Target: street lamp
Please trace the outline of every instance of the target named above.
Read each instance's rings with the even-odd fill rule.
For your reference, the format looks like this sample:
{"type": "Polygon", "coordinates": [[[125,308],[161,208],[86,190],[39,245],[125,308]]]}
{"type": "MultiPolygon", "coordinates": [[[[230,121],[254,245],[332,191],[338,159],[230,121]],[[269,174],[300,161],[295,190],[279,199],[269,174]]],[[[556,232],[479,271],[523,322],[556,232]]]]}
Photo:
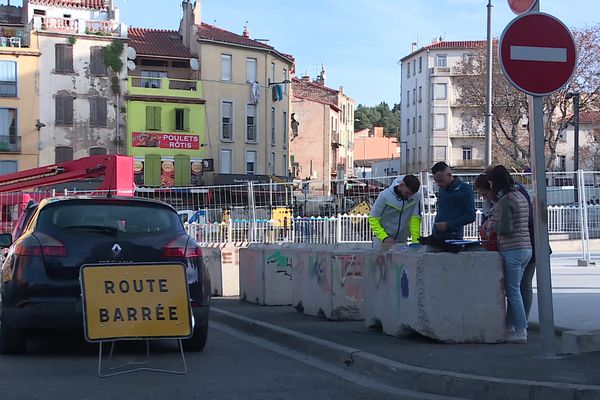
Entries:
{"type": "Polygon", "coordinates": [[[579,114],[580,98],[580,94],[576,92],[569,92],[565,97],[566,100],[573,98],[573,104],[574,114],[573,118],[574,134],[574,185],[575,188],[574,193],[574,198],[575,202],[578,202],[578,180],[575,175],[579,169],[579,114]]]}

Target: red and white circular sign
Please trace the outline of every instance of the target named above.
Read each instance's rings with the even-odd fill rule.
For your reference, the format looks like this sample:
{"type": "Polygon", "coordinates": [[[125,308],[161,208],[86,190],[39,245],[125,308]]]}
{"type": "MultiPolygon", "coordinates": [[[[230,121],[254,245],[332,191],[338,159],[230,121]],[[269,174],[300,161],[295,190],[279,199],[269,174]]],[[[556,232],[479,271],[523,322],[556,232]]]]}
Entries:
{"type": "Polygon", "coordinates": [[[577,57],[575,43],[570,30],[558,19],[550,15],[542,13],[529,13],[516,18],[508,24],[501,36],[499,44],[499,57],[500,65],[506,77],[517,89],[534,96],[546,96],[560,89],[569,81],[574,71],[577,57]]]}
{"type": "Polygon", "coordinates": [[[508,0],[508,4],[511,9],[515,14],[520,15],[529,12],[533,7],[536,4],[537,0],[508,0]]]}

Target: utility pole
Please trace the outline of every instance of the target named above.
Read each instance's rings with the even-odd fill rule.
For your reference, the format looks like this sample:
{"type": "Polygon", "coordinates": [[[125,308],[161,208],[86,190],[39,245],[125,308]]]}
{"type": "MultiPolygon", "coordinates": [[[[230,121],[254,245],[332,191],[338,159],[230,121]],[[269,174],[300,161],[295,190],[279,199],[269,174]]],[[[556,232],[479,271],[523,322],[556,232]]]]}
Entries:
{"type": "Polygon", "coordinates": [[[486,102],[485,127],[485,165],[488,166],[492,164],[492,95],[493,97],[492,88],[492,70],[493,66],[492,55],[492,10],[493,6],[491,0],[488,0],[487,11],[487,69],[486,102]]]}

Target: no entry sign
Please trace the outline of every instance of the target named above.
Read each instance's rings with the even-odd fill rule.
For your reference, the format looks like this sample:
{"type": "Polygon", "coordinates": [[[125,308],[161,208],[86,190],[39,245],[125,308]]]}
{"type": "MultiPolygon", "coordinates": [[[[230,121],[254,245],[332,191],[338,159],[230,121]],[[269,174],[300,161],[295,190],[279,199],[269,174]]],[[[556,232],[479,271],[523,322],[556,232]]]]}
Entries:
{"type": "Polygon", "coordinates": [[[536,4],[537,0],[508,0],[508,2],[509,6],[514,13],[518,15],[523,14],[531,10],[535,4],[536,4]]]}
{"type": "Polygon", "coordinates": [[[499,57],[501,68],[511,83],[520,90],[534,96],[546,96],[558,90],[569,81],[574,71],[576,62],[576,50],[574,41],[570,31],[561,21],[550,15],[542,13],[529,13],[518,17],[511,21],[505,29],[500,39],[499,46],[499,57]]]}

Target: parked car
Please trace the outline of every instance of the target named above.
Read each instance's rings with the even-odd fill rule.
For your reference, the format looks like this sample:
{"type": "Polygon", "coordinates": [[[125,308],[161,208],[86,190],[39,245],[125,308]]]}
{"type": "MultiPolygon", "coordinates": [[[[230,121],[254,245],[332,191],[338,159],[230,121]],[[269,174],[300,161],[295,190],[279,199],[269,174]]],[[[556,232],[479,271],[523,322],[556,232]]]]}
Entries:
{"type": "Polygon", "coordinates": [[[5,355],[25,352],[27,335],[32,330],[60,330],[81,328],[83,324],[82,304],[79,276],[81,266],[85,264],[110,263],[119,264],[169,262],[182,262],[186,267],[191,305],[195,323],[193,335],[183,341],[184,348],[191,351],[201,351],[206,344],[210,301],[210,279],[203,263],[201,250],[197,242],[188,236],[176,211],[170,205],[156,200],[128,197],[59,197],[41,200],[22,232],[13,239],[12,234],[0,234],[0,247],[10,247],[1,269],[0,294],[0,352],[5,355]],[[116,243],[121,247],[119,253],[112,250],[116,243]]]}

